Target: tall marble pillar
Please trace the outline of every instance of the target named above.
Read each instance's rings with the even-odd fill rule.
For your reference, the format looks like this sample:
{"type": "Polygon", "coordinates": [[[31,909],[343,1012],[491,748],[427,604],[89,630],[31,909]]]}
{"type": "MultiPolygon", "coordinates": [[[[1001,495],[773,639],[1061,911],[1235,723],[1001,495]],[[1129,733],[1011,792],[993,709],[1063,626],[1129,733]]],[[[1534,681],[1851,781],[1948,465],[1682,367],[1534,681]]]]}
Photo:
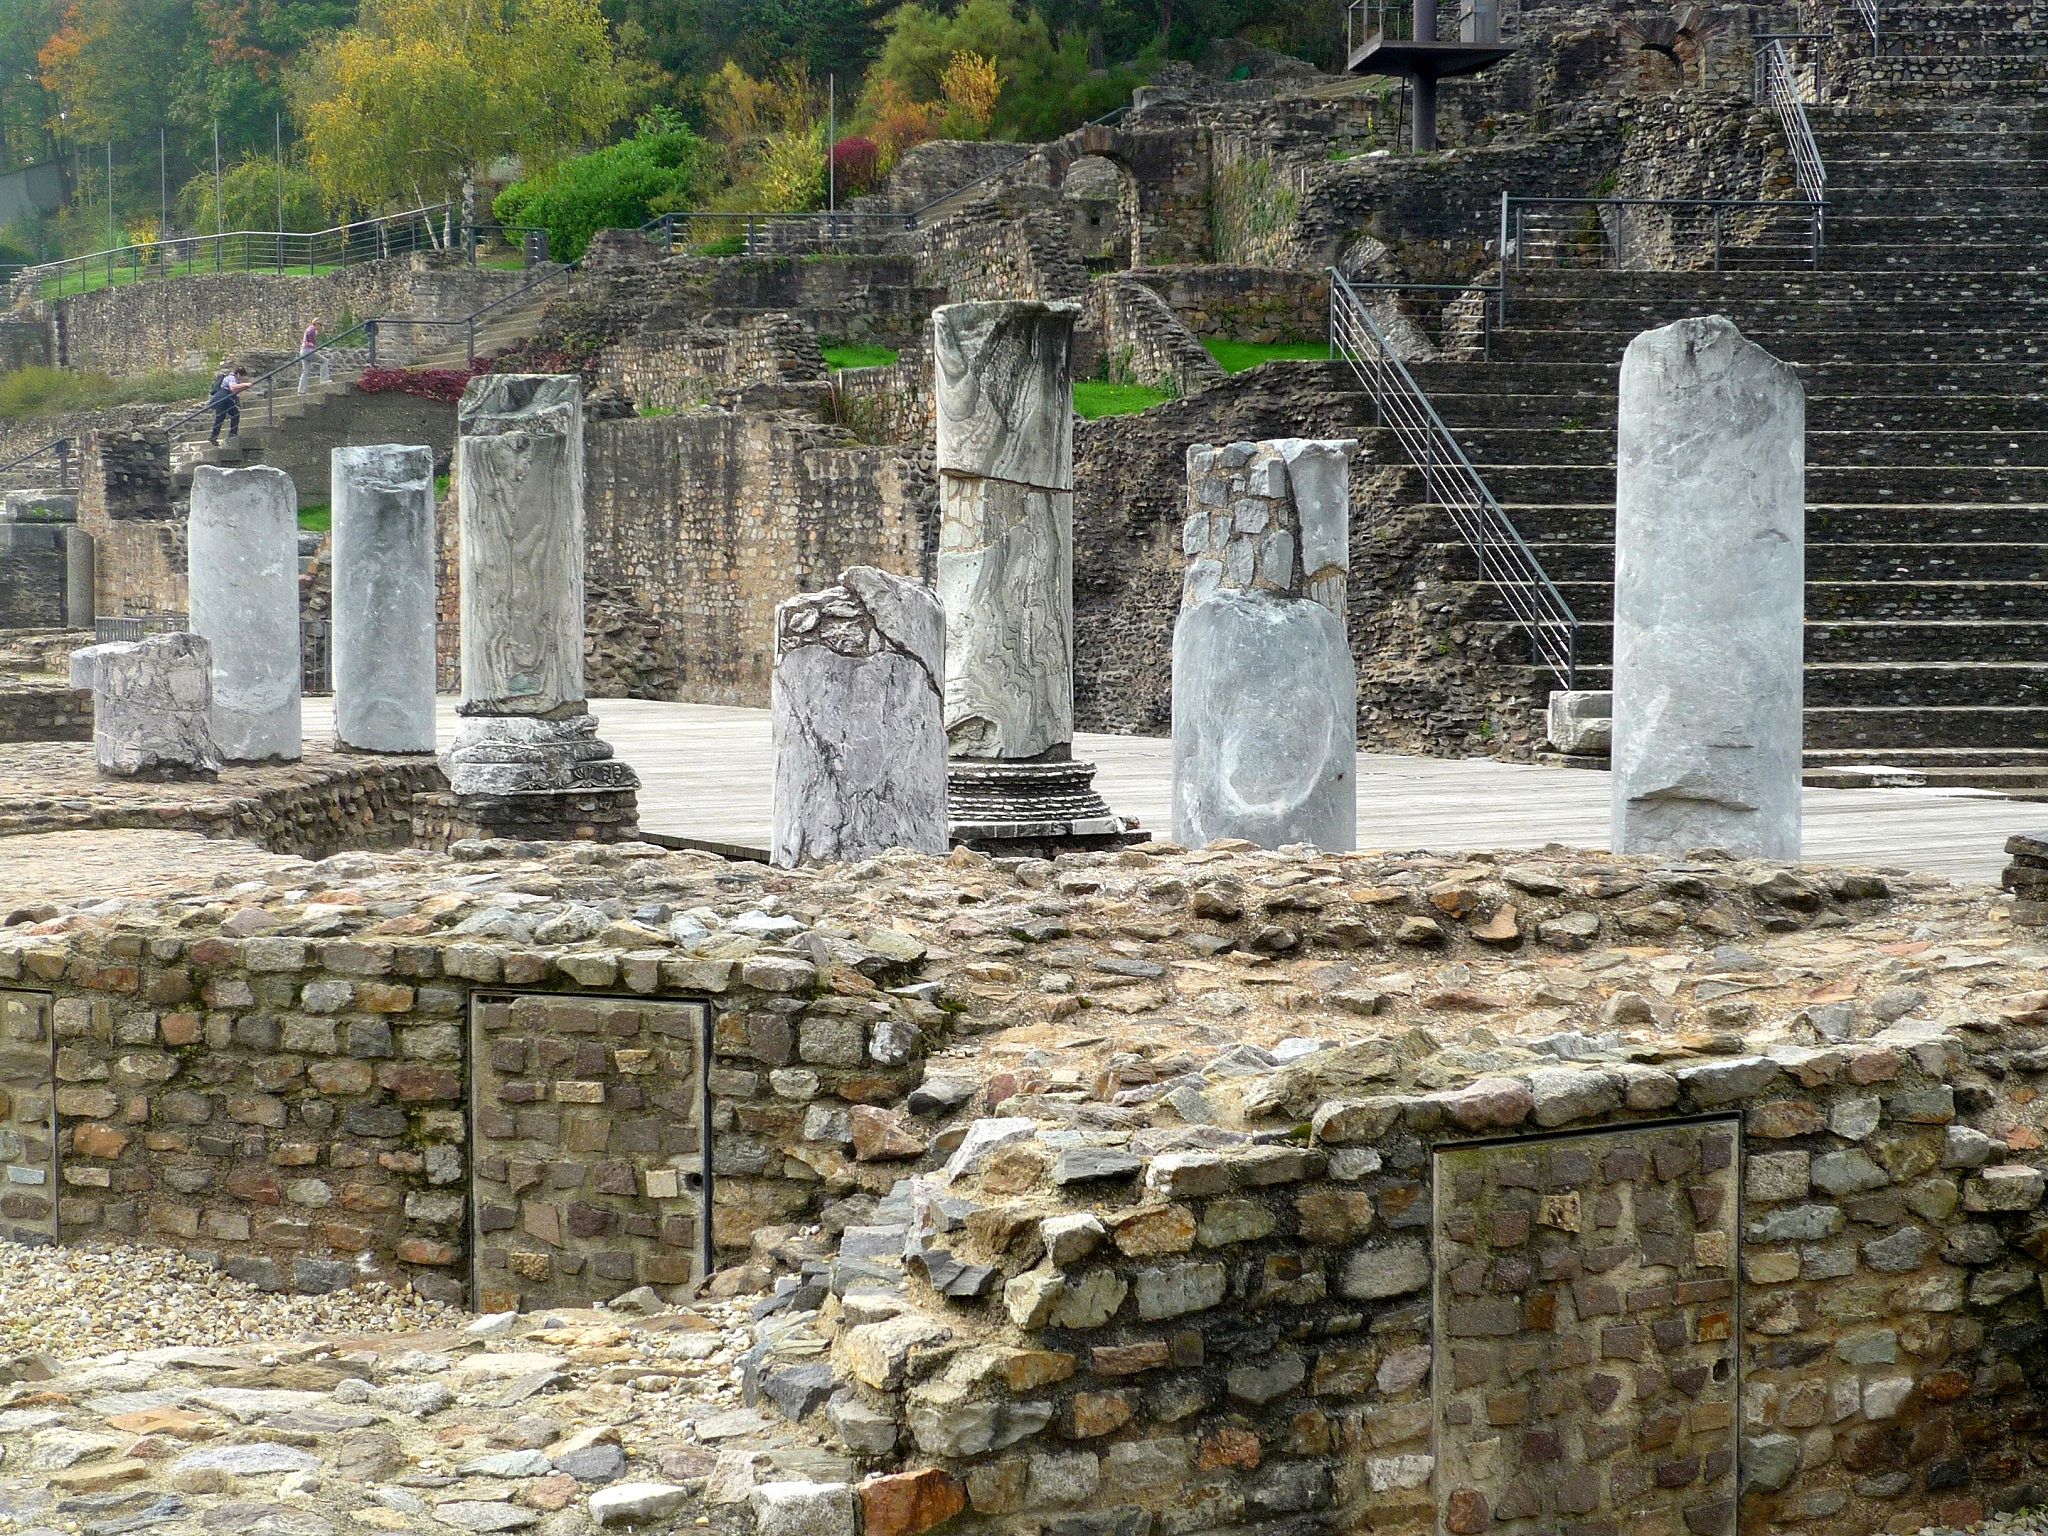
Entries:
{"type": "Polygon", "coordinates": [[[1661,854],[1711,846],[1753,856],[1796,861],[1800,853],[1804,564],[1804,396],[1794,370],[1744,338],[1731,320],[1717,316],[1684,320],[1637,336],[1626,351],[1620,375],[1614,616],[1612,842],[1617,851],[1661,854]]]}
{"type": "Polygon", "coordinates": [[[580,381],[570,375],[485,375],[470,382],[459,408],[456,458],[459,505],[462,716],[447,764],[459,824],[467,830],[531,837],[627,838],[635,834],[637,777],[599,737],[584,696],[584,564],[583,425],[580,381]]]}
{"type": "Polygon", "coordinates": [[[95,762],[100,773],[112,777],[168,780],[215,779],[222,763],[210,729],[213,699],[211,646],[203,636],[172,631],[138,641],[101,644],[74,651],[70,657],[70,685],[93,692],[95,762]]]}
{"type": "Polygon", "coordinates": [[[1304,842],[1331,851],[1351,850],[1356,840],[1356,671],[1348,640],[1346,609],[1349,527],[1349,456],[1355,441],[1285,440],[1188,449],[1188,508],[1182,547],[1190,557],[1173,644],[1173,837],[1190,846],[1239,837],[1269,848],[1304,842]]]}
{"type": "Polygon", "coordinates": [[[435,515],[432,450],[422,446],[376,445],[335,448],[331,454],[333,676],[336,745],[342,749],[381,753],[429,753],[435,749],[435,515]]]}
{"type": "Polygon", "coordinates": [[[945,722],[952,755],[950,794],[954,837],[981,846],[1077,846],[1118,839],[1123,828],[1092,787],[1093,765],[1073,762],[1073,452],[1072,345],[1078,305],[1030,301],[989,301],[942,306],[933,317],[940,514],[937,589],[946,613],[945,722]]]}
{"type": "Polygon", "coordinates": [[[227,762],[297,761],[302,755],[301,700],[301,629],[296,488],[287,472],[270,466],[230,469],[201,464],[193,477],[188,542],[189,630],[212,643],[213,736],[227,762]]]}
{"type": "Polygon", "coordinates": [[[772,712],[775,761],[771,863],[781,867],[869,858],[894,847],[941,855],[948,847],[946,805],[947,765],[942,703],[944,615],[936,596],[921,584],[859,565],[843,572],[840,585],[791,598],[777,607],[772,712]]]}

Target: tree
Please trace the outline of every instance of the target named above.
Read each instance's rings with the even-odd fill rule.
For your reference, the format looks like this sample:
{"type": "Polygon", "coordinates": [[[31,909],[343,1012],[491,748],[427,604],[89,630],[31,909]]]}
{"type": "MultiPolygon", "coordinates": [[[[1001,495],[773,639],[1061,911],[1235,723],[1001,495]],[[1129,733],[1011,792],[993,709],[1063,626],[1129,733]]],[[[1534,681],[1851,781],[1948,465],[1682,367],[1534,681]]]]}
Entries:
{"type": "Polygon", "coordinates": [[[506,156],[518,156],[529,176],[543,174],[566,155],[600,137],[622,114],[625,93],[615,74],[611,40],[595,0],[365,0],[358,24],[311,46],[294,88],[313,170],[333,203],[383,208],[401,200],[460,194],[464,224],[474,224],[476,180],[485,167],[506,156]]]}
{"type": "Polygon", "coordinates": [[[961,52],[953,55],[941,77],[942,95],[950,107],[949,124],[962,137],[982,138],[986,136],[994,119],[1003,83],[995,60],[973,52],[961,52]]]}
{"type": "MultiPolygon", "coordinates": [[[[281,229],[305,232],[324,230],[334,223],[327,213],[319,182],[302,166],[288,162],[283,169],[283,225],[279,225],[279,169],[274,159],[248,158],[225,170],[220,182],[219,226],[227,231],[281,229]]],[[[191,177],[175,196],[174,213],[178,226],[187,231],[210,234],[216,227],[216,183],[210,167],[191,177]]]]}
{"type": "Polygon", "coordinates": [[[548,177],[512,183],[494,201],[493,211],[503,224],[540,227],[548,232],[550,252],[555,260],[579,260],[593,234],[602,229],[638,227],[653,215],[688,207],[695,201],[712,159],[711,147],[670,113],[644,116],[633,138],[562,163],[548,177]]]}

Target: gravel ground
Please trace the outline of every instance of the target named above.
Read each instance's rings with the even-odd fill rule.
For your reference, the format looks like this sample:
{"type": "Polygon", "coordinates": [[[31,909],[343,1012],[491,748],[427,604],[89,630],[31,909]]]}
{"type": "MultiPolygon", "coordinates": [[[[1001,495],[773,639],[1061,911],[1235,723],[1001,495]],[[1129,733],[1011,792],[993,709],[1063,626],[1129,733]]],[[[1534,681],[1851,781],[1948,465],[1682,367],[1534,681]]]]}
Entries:
{"type": "Polygon", "coordinates": [[[455,1327],[470,1321],[467,1312],[378,1284],[316,1297],[263,1293],[187,1256],[170,1251],[136,1248],[36,1249],[0,1244],[0,1353],[43,1351],[62,1357],[165,1347],[214,1347],[455,1327]]]}

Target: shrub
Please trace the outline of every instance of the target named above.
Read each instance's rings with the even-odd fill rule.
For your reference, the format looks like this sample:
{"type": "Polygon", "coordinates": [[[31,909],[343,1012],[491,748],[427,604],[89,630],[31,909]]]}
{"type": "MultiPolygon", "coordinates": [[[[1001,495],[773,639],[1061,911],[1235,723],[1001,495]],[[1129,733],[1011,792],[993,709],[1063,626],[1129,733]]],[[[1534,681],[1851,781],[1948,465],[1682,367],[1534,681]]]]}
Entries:
{"type": "Polygon", "coordinates": [[[481,361],[467,368],[440,368],[420,369],[380,367],[365,369],[357,380],[357,390],[367,394],[396,392],[432,400],[459,402],[470,381],[480,373],[491,371],[488,362],[481,361]]]}
{"type": "Polygon", "coordinates": [[[861,195],[871,190],[877,179],[880,161],[880,149],[874,140],[861,135],[853,135],[841,139],[832,149],[832,164],[837,186],[843,195],[861,195]]]}
{"type": "Polygon", "coordinates": [[[593,234],[605,228],[636,228],[655,214],[691,205],[712,162],[709,148],[699,136],[668,114],[652,114],[642,119],[634,138],[563,163],[545,177],[512,183],[493,202],[493,211],[502,224],[537,226],[546,230],[554,260],[571,261],[581,258],[593,234]]]}

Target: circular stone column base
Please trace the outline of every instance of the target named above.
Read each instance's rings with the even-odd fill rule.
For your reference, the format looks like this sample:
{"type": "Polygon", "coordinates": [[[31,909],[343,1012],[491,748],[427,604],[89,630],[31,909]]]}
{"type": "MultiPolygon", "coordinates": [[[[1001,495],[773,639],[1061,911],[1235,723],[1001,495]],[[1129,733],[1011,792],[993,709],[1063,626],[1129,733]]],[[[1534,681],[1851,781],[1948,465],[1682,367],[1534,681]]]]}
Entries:
{"type": "Polygon", "coordinates": [[[1020,856],[1049,856],[1054,852],[1114,848],[1139,840],[1093,788],[1095,764],[1078,761],[1013,761],[955,758],[948,761],[948,808],[950,841],[987,853],[1020,856]]]}

